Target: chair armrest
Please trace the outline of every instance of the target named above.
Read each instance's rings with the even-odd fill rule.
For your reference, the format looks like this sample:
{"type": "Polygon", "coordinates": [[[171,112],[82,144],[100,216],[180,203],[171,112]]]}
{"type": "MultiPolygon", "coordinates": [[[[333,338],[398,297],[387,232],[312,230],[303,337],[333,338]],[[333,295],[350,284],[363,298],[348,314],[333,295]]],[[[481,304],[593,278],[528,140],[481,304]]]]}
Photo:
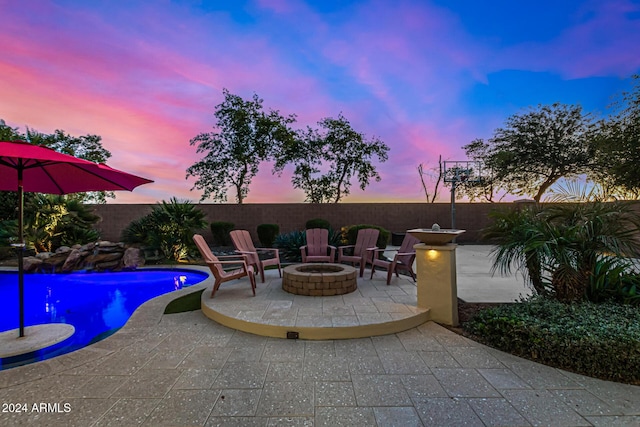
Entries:
{"type": "MultiPolygon", "coordinates": [[[[384,249],[381,249],[376,247],[374,248],[367,248],[367,251],[382,252],[384,252],[388,250],[384,249]]],[[[389,250],[389,251],[393,251],[394,250],[389,250]]]]}
{"type": "Polygon", "coordinates": [[[226,261],[222,261],[218,260],[219,261],[207,261],[208,266],[209,265],[220,265],[224,271],[224,265],[233,265],[238,267],[243,266],[241,267],[244,271],[248,271],[247,272],[252,270],[245,260],[226,261]]]}
{"type": "Polygon", "coordinates": [[[246,262],[243,260],[227,261],[223,261],[217,260],[219,261],[208,261],[205,263],[214,265],[221,264],[227,265],[232,264],[245,264],[246,266],[246,262]]]}
{"type": "Polygon", "coordinates": [[[267,252],[275,252],[277,256],[279,253],[279,249],[275,248],[256,248],[256,251],[267,252]]]}
{"type": "Polygon", "coordinates": [[[237,250],[236,248],[235,252],[240,253],[238,254],[249,255],[253,254],[255,253],[251,251],[247,251],[237,250]]]}
{"type": "Polygon", "coordinates": [[[355,245],[348,245],[344,246],[340,246],[337,248],[340,254],[341,253],[342,253],[344,249],[353,248],[355,248],[355,245]]]}
{"type": "Polygon", "coordinates": [[[233,255],[217,256],[218,259],[229,259],[233,258],[241,260],[246,260],[246,256],[242,254],[238,254],[240,255],[233,255]]]}

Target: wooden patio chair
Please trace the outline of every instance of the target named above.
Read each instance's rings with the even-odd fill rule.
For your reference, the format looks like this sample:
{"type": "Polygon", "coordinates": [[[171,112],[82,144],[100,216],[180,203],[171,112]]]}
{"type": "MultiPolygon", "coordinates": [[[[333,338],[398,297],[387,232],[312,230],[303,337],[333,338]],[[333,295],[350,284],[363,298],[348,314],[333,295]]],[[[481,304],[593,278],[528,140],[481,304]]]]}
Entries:
{"type": "Polygon", "coordinates": [[[328,244],[329,238],[329,233],[327,229],[320,228],[306,229],[306,242],[308,243],[300,248],[303,263],[312,262],[333,262],[335,258],[336,247],[328,244]]]}
{"type": "Polygon", "coordinates": [[[212,299],[222,283],[247,276],[250,282],[254,297],[256,288],[254,270],[248,263],[245,256],[241,255],[237,255],[216,257],[211,251],[204,238],[200,234],[195,234],[193,239],[203,258],[213,274],[215,281],[211,295],[212,299]],[[234,270],[226,271],[222,267],[227,265],[242,266],[234,270]]]}
{"type": "Polygon", "coordinates": [[[399,277],[399,270],[407,271],[415,282],[416,278],[413,268],[413,264],[417,253],[413,247],[421,241],[413,236],[407,233],[404,238],[400,247],[392,260],[380,259],[377,254],[386,250],[384,249],[377,249],[370,251],[373,253],[371,257],[372,261],[371,278],[372,280],[376,266],[386,268],[387,272],[387,285],[390,285],[390,283],[393,272],[395,272],[397,277],[399,277]]]}
{"type": "Polygon", "coordinates": [[[230,236],[237,252],[247,256],[248,264],[255,267],[260,273],[263,284],[265,281],[265,275],[264,271],[265,267],[273,265],[277,266],[281,278],[282,276],[281,266],[278,249],[272,248],[256,248],[253,243],[250,234],[247,230],[231,230],[230,236]],[[259,254],[270,253],[268,252],[274,253],[273,257],[269,258],[264,257],[260,258],[259,254]]]}
{"type": "Polygon", "coordinates": [[[346,262],[360,266],[360,277],[362,277],[367,263],[371,263],[370,257],[373,253],[366,250],[369,249],[377,249],[376,243],[379,235],[379,230],[370,228],[368,229],[360,229],[358,232],[355,245],[338,246],[338,263],[346,262]],[[353,248],[352,256],[345,253],[345,249],[348,249],[353,248]]]}

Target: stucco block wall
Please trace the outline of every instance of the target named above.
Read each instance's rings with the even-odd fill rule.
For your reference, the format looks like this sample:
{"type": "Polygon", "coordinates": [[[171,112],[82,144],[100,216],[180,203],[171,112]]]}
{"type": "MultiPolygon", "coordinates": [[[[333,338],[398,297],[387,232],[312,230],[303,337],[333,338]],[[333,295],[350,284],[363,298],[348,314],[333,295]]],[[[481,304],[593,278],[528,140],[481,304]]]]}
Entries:
{"type": "MultiPolygon", "coordinates": [[[[429,228],[436,222],[443,228],[450,228],[451,224],[450,204],[444,203],[429,204],[423,203],[361,203],[317,204],[299,203],[297,204],[202,204],[197,206],[205,212],[207,222],[226,221],[234,223],[236,228],[249,230],[257,243],[257,225],[265,223],[279,224],[281,233],[304,229],[305,221],[315,218],[321,218],[329,221],[335,230],[343,226],[366,223],[381,226],[393,232],[402,232],[412,228],[429,228]]],[[[132,221],[150,213],[154,204],[105,204],[94,206],[94,210],[102,219],[96,228],[100,231],[102,238],[106,240],[118,241],[122,230],[132,221]]],[[[514,207],[512,203],[499,204],[475,203],[456,203],[456,228],[468,230],[457,241],[461,243],[479,241],[478,231],[489,223],[488,213],[500,205],[514,207]]],[[[210,228],[201,232],[208,241],[212,238],[210,228]]]]}

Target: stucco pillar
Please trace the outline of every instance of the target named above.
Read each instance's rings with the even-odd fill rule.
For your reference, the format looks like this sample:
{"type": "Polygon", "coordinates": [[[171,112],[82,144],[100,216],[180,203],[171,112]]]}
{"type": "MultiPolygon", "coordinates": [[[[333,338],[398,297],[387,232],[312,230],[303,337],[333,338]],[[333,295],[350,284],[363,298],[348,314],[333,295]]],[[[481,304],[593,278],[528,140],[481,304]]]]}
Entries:
{"type": "Polygon", "coordinates": [[[456,244],[450,243],[443,245],[429,245],[423,243],[413,246],[416,250],[417,278],[417,303],[418,307],[430,309],[430,319],[436,322],[452,326],[458,326],[457,282],[456,273],[456,244]]]}

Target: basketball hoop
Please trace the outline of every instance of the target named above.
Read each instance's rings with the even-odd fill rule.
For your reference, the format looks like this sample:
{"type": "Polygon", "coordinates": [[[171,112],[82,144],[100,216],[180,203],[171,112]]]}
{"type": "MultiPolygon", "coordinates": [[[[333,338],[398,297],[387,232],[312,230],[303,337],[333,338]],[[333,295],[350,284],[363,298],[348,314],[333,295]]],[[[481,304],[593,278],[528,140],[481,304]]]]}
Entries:
{"type": "Polygon", "coordinates": [[[482,181],[480,163],[477,161],[444,161],[444,166],[443,170],[444,174],[444,182],[454,183],[456,184],[464,182],[474,183],[478,183],[482,181]]]}

